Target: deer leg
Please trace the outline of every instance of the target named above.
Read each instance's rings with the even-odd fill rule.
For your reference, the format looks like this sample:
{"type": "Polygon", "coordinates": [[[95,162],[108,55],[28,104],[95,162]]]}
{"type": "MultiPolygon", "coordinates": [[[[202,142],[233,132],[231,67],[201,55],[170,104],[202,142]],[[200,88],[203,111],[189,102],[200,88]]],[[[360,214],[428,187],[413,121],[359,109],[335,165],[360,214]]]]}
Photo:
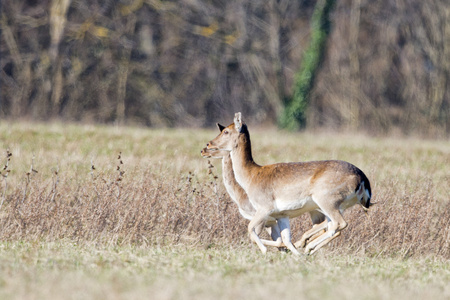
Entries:
{"type": "Polygon", "coordinates": [[[272,225],[268,225],[262,222],[259,224],[255,226],[254,230],[257,236],[259,237],[263,229],[264,227],[270,236],[271,236],[272,240],[268,240],[259,238],[262,244],[265,246],[278,247],[276,248],[284,247],[281,236],[281,232],[279,227],[276,221],[273,223],[269,223],[272,225]]]}
{"type": "Polygon", "coordinates": [[[326,232],[317,238],[313,241],[307,244],[305,251],[306,254],[312,254],[325,245],[329,243],[329,242],[340,234],[339,232],[347,227],[347,224],[338,210],[331,212],[330,217],[331,221],[331,225],[326,232]]]}
{"type": "Polygon", "coordinates": [[[301,239],[294,244],[297,248],[301,247],[305,247],[308,240],[312,241],[320,235],[316,235],[320,232],[324,231],[327,227],[328,221],[326,220],[322,222],[323,223],[313,225],[313,227],[309,230],[304,233],[301,239]]]}
{"type": "MultiPolygon", "coordinates": [[[[263,245],[268,246],[280,248],[282,247],[286,247],[282,240],[281,231],[279,226],[277,222],[276,222],[271,225],[266,224],[267,227],[265,227],[268,234],[271,236],[272,240],[260,239],[263,245]]],[[[259,226],[258,225],[256,229],[255,227],[255,231],[258,236],[261,234],[258,230],[259,226]]]]}
{"type": "Polygon", "coordinates": [[[256,234],[259,237],[264,228],[265,228],[267,232],[268,232],[272,239],[273,240],[260,239],[263,245],[267,246],[278,247],[282,247],[283,245],[280,230],[278,225],[275,220],[273,223],[271,221],[271,226],[266,225],[268,224],[262,223],[258,224],[254,229],[256,234]]]}
{"type": "Polygon", "coordinates": [[[257,233],[256,230],[257,227],[265,224],[265,220],[267,219],[268,213],[264,212],[257,212],[250,222],[248,226],[248,232],[251,240],[254,241],[263,253],[264,254],[266,254],[267,250],[257,233]]]}
{"type": "Polygon", "coordinates": [[[270,232],[271,238],[279,244],[277,247],[279,247],[283,246],[282,241],[281,235],[281,231],[279,226],[277,222],[270,227],[270,232]]]}
{"type": "Polygon", "coordinates": [[[301,255],[298,251],[294,246],[291,241],[290,221],[288,217],[284,218],[277,219],[277,222],[280,228],[281,232],[281,237],[284,244],[292,253],[296,255],[301,255]]]}
{"type": "Polygon", "coordinates": [[[333,236],[328,239],[325,240],[320,243],[310,252],[309,251],[309,255],[313,255],[316,251],[330,242],[337,237],[340,236],[341,232],[339,231],[337,231],[333,236]]]}
{"type": "Polygon", "coordinates": [[[270,246],[277,247],[279,248],[284,246],[283,242],[282,241],[281,232],[279,227],[277,223],[274,223],[274,224],[268,227],[266,227],[267,232],[268,232],[272,239],[272,241],[261,239],[262,243],[266,246],[270,246]]]}
{"type": "Polygon", "coordinates": [[[320,236],[326,232],[326,230],[324,229],[311,236],[307,241],[307,243],[309,243],[316,239],[320,236]]]}

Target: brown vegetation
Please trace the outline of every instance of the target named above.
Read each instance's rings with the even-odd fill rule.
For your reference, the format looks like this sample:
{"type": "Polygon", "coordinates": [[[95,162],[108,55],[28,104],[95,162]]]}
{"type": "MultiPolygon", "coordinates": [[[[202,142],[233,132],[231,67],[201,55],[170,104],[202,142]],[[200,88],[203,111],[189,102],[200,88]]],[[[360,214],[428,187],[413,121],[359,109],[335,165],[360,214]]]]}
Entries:
{"type": "MultiPolygon", "coordinates": [[[[127,129],[117,132],[113,129],[96,129],[74,128],[55,131],[44,126],[37,129],[11,130],[14,141],[10,140],[11,151],[10,162],[6,167],[6,150],[2,156],[2,168],[0,220],[0,240],[49,241],[64,239],[109,245],[172,244],[179,243],[204,248],[216,243],[228,247],[237,243],[252,246],[247,236],[247,224],[227,195],[220,178],[219,162],[213,162],[215,167],[200,158],[200,147],[214,132],[200,133],[155,132],[127,129]],[[134,149],[120,154],[118,150],[107,154],[96,154],[97,158],[92,160],[85,155],[73,165],[69,160],[80,155],[80,151],[92,145],[94,141],[104,146],[94,146],[95,151],[101,151],[111,143],[117,143],[123,149],[133,145],[134,149]],[[39,143],[56,149],[59,155],[40,147],[39,143]],[[28,153],[35,152],[34,160],[25,159],[28,153]],[[162,149],[147,150],[152,143],[162,149]],[[172,158],[174,152],[179,160],[172,158]],[[26,150],[33,144],[33,150],[26,150]]],[[[273,153],[279,161],[286,154],[292,158],[306,149],[310,149],[309,159],[316,159],[315,155],[328,156],[324,145],[344,159],[348,156],[365,170],[373,186],[373,202],[377,203],[366,216],[361,208],[355,207],[345,213],[349,225],[344,234],[320,251],[375,256],[438,256],[450,258],[450,202],[448,198],[448,143],[430,146],[416,145],[411,141],[402,145],[358,138],[356,144],[350,144],[356,139],[342,136],[336,145],[327,136],[280,136],[277,146],[256,132],[256,138],[264,149],[264,153],[273,153]],[[387,154],[385,147],[392,148],[396,155],[387,154]],[[359,149],[360,141],[367,145],[359,149]],[[275,154],[280,148],[284,149],[283,153],[275,154]],[[416,166],[426,162],[421,168],[416,166]]],[[[299,239],[302,233],[311,227],[309,218],[302,216],[293,221],[294,240],[299,239]]],[[[257,160],[275,160],[262,154],[261,147],[255,147],[257,160]]]]}
{"type": "Polygon", "coordinates": [[[1,239],[6,240],[43,240],[50,241],[65,238],[80,242],[85,241],[97,242],[103,244],[180,243],[207,244],[216,241],[229,242],[242,239],[245,225],[217,178],[212,175],[204,182],[199,182],[197,176],[189,172],[175,176],[166,172],[157,172],[142,169],[126,171],[118,158],[116,173],[105,174],[98,170],[100,166],[93,165],[90,173],[86,173],[75,179],[66,177],[63,172],[53,171],[52,178],[45,179],[35,174],[25,173],[23,182],[13,187],[8,187],[1,210],[1,239]]]}

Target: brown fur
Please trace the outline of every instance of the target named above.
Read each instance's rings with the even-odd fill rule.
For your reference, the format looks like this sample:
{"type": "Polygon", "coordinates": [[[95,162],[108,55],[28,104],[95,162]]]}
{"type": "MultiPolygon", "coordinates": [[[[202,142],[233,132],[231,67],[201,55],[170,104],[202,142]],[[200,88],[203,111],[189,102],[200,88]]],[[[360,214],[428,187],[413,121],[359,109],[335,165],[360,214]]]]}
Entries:
{"type": "MultiPolygon", "coordinates": [[[[249,200],[247,195],[243,188],[238,183],[235,178],[233,169],[232,168],[232,161],[229,152],[204,148],[201,152],[202,156],[207,157],[222,158],[222,165],[223,181],[227,191],[231,198],[237,205],[242,216],[245,218],[250,220],[255,214],[257,212],[249,200]]],[[[282,245],[281,241],[280,230],[275,219],[267,220],[265,225],[268,232],[276,243],[271,243],[270,241],[262,240],[263,244],[279,247],[282,245]]],[[[317,211],[317,213],[311,212],[310,214],[313,224],[319,224],[325,220],[325,216],[317,211]]],[[[220,130],[224,128],[218,124],[220,130]]]]}
{"type": "MultiPolygon", "coordinates": [[[[270,216],[287,223],[286,232],[289,234],[282,234],[284,244],[296,254],[295,247],[290,243],[289,218],[298,216],[306,212],[319,211],[325,214],[330,221],[328,225],[328,231],[306,245],[305,253],[313,253],[336,237],[336,232],[344,229],[347,225],[340,212],[358,202],[367,208],[370,204],[370,184],[363,172],[353,165],[347,162],[334,160],[292,163],[283,163],[261,166],[254,162],[251,151],[250,135],[246,126],[241,120],[240,113],[235,116],[234,123],[224,128],[218,136],[207,144],[207,149],[216,149],[230,152],[234,171],[237,182],[243,187],[256,211],[255,216],[249,224],[249,233],[252,239],[256,242],[263,252],[267,251],[255,233],[255,228],[266,221],[270,216]],[[365,186],[365,191],[362,195],[356,191],[365,186]]],[[[326,227],[324,223],[305,233],[298,245],[304,246],[306,242],[313,234],[317,233],[316,229],[326,227]]]]}

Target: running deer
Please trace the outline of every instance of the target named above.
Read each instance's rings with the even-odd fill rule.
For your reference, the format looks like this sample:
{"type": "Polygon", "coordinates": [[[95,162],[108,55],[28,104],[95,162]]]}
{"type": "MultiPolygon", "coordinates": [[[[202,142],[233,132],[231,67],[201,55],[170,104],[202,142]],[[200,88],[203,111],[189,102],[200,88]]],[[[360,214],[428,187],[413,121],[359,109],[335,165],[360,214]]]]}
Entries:
{"type": "Polygon", "coordinates": [[[334,160],[303,162],[280,163],[269,165],[261,166],[254,162],[251,149],[250,135],[246,124],[242,122],[241,113],[235,113],[234,123],[226,127],[223,127],[219,135],[208,143],[206,149],[211,150],[229,151],[236,180],[245,191],[256,212],[248,226],[248,230],[250,237],[258,246],[262,252],[266,253],[267,249],[261,241],[257,233],[257,228],[261,228],[269,218],[277,218],[281,231],[282,242],[294,253],[299,254],[290,239],[290,232],[289,219],[310,211],[318,211],[324,214],[327,220],[314,226],[304,234],[299,242],[295,243],[297,247],[305,247],[305,254],[312,254],[335,238],[339,236],[341,231],[347,227],[347,223],[341,215],[344,210],[356,204],[361,204],[365,211],[369,210],[371,194],[370,182],[363,172],[355,166],[345,161],[334,160]],[[324,229],[328,229],[312,241],[307,242],[310,238],[324,229]]]}
{"type": "MultiPolygon", "coordinates": [[[[230,152],[221,150],[204,148],[201,152],[201,155],[206,158],[217,158],[222,159],[222,168],[223,182],[228,193],[232,200],[237,204],[240,214],[246,219],[251,220],[257,211],[250,202],[244,190],[237,182],[235,178],[230,155],[230,152]]],[[[281,235],[281,230],[276,219],[269,217],[265,224],[261,223],[261,228],[256,228],[255,232],[259,235],[262,230],[262,224],[264,226],[271,237],[273,241],[261,239],[261,242],[266,246],[282,247],[283,245],[281,235]]],[[[317,211],[311,211],[310,214],[313,224],[318,224],[324,221],[324,215],[317,211]]],[[[221,125],[217,124],[221,132],[225,128],[221,125]]]]}

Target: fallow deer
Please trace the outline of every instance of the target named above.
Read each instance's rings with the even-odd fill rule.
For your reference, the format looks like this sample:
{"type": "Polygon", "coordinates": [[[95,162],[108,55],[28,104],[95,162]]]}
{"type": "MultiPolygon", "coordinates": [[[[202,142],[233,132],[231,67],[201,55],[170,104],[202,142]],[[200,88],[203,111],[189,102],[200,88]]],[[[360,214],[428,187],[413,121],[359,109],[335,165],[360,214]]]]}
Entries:
{"type": "Polygon", "coordinates": [[[371,191],[370,182],[364,173],[354,165],[344,161],[334,160],[288,163],[279,163],[261,166],[254,162],[251,149],[250,135],[246,124],[242,122],[241,113],[235,113],[234,123],[222,129],[220,134],[208,143],[206,148],[212,150],[229,151],[236,180],[245,191],[256,212],[248,226],[248,231],[251,239],[258,245],[262,252],[266,253],[267,249],[260,240],[256,230],[270,218],[277,218],[281,231],[282,242],[294,253],[299,254],[290,240],[289,218],[296,217],[306,212],[318,211],[324,214],[327,220],[307,231],[296,245],[305,246],[305,253],[312,254],[335,238],[339,236],[341,231],[347,227],[347,223],[341,215],[344,210],[358,203],[366,210],[370,207],[371,191]],[[307,240],[326,227],[326,231],[306,245],[307,240]]]}
{"type": "MultiPolygon", "coordinates": [[[[250,202],[244,190],[236,181],[232,167],[231,157],[229,151],[217,150],[204,148],[201,152],[201,156],[208,158],[217,158],[222,159],[222,172],[224,185],[230,197],[237,205],[240,213],[245,219],[251,220],[257,211],[250,202]]],[[[263,224],[273,240],[272,241],[261,239],[262,243],[267,246],[282,247],[283,245],[281,235],[281,231],[276,219],[269,217],[265,224],[263,224]]],[[[313,224],[318,224],[324,221],[324,215],[317,211],[311,211],[310,214],[313,224]]],[[[225,128],[221,125],[217,124],[221,132],[225,128]]],[[[258,235],[263,228],[255,228],[258,235]]]]}

